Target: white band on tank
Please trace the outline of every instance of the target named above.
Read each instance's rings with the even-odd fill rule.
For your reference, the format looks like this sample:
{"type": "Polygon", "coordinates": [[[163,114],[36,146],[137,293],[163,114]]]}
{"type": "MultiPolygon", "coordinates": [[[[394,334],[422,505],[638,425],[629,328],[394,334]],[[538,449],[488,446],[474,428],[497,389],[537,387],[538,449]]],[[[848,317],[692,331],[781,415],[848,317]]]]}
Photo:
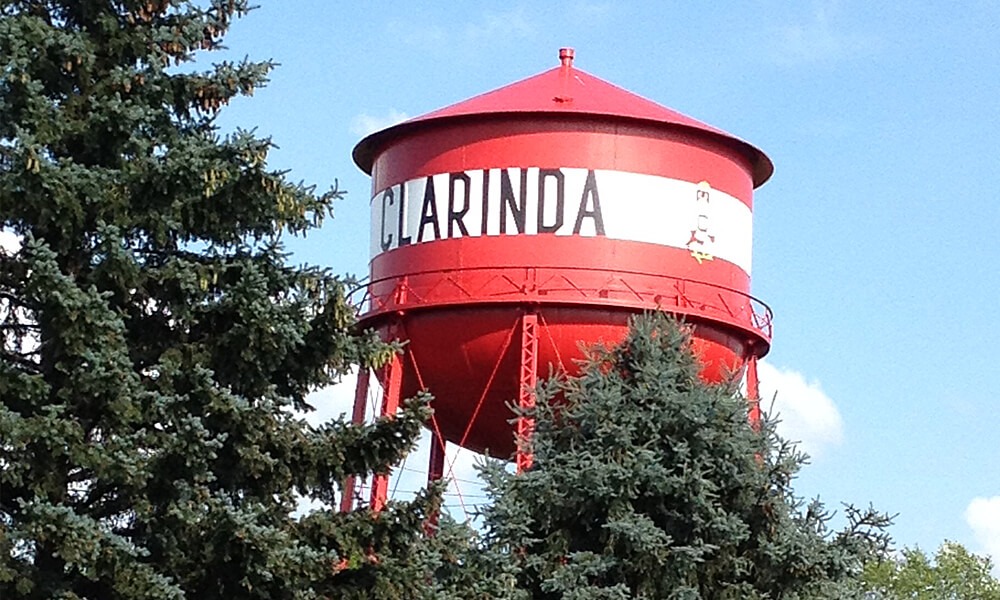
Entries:
{"type": "Polygon", "coordinates": [[[750,208],[743,201],[711,187],[709,182],[691,182],[651,175],[609,170],[529,167],[463,171],[419,177],[377,192],[371,200],[371,256],[409,244],[426,243],[449,238],[507,234],[532,235],[542,234],[592,236],[656,244],[687,250],[697,262],[719,259],[735,264],[749,275],[751,270],[752,217],[750,208]]]}

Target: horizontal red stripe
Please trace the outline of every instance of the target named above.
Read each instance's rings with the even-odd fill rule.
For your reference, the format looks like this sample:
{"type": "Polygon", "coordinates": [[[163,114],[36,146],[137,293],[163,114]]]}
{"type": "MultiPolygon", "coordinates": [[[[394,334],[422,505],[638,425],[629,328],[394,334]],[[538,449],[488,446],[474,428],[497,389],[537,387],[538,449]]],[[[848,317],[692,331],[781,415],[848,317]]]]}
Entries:
{"type": "Polygon", "coordinates": [[[500,268],[537,268],[602,271],[654,275],[666,275],[682,279],[699,281],[743,293],[750,292],[750,277],[734,263],[717,258],[699,262],[687,250],[661,245],[599,237],[539,235],[509,235],[455,238],[407,246],[379,254],[371,262],[371,277],[372,281],[424,272],[500,268]]]}
{"type": "Polygon", "coordinates": [[[740,151],[714,138],[690,132],[667,130],[646,125],[604,122],[584,119],[549,120],[525,117],[511,117],[507,119],[454,124],[416,131],[396,141],[377,157],[373,171],[373,193],[408,180],[435,174],[480,169],[521,167],[606,169],[655,175],[693,182],[708,181],[714,189],[719,189],[739,199],[752,208],[752,191],[751,164],[740,151]]]}

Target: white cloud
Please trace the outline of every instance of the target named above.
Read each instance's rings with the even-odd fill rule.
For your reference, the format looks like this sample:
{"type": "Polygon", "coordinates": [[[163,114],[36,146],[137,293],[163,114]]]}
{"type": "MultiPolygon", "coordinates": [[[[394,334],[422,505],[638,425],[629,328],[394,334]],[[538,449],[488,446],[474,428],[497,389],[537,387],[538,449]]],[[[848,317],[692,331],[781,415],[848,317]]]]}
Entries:
{"type": "Polygon", "coordinates": [[[615,9],[615,4],[611,2],[596,2],[578,2],[574,4],[574,8],[571,14],[577,21],[590,24],[593,24],[594,19],[601,18],[612,13],[615,9]]]}
{"type": "Polygon", "coordinates": [[[0,229],[0,250],[10,253],[14,253],[18,252],[21,246],[21,238],[13,232],[5,229],[0,229]]]}
{"type": "Polygon", "coordinates": [[[373,115],[366,113],[362,113],[356,116],[352,121],[349,132],[359,137],[363,137],[406,120],[410,117],[405,113],[391,107],[385,114],[379,115],[373,115]]]}
{"type": "Polygon", "coordinates": [[[492,43],[499,39],[511,40],[529,37],[535,32],[535,26],[532,19],[527,15],[522,6],[505,12],[487,13],[475,22],[466,24],[465,31],[465,37],[470,42],[485,42],[492,43]]]}
{"type": "Polygon", "coordinates": [[[994,574],[1000,577],[1000,564],[996,564],[1000,557],[1000,496],[994,496],[989,498],[977,497],[970,502],[965,512],[965,520],[974,533],[975,538],[984,551],[994,559],[994,574]]]}
{"type": "Polygon", "coordinates": [[[467,44],[469,51],[487,48],[495,48],[498,43],[509,43],[535,35],[538,30],[535,20],[522,6],[501,11],[486,11],[465,22],[431,23],[422,23],[394,21],[389,24],[390,35],[408,45],[432,51],[448,49],[457,44],[467,44]]]}
{"type": "Polygon", "coordinates": [[[393,21],[388,26],[390,36],[400,40],[406,45],[418,47],[427,50],[435,50],[447,47],[451,36],[450,29],[440,24],[416,24],[411,22],[393,21]]]}
{"type": "Polygon", "coordinates": [[[867,52],[876,46],[876,40],[867,36],[848,31],[842,26],[838,26],[834,17],[837,8],[834,3],[819,4],[808,20],[785,25],[773,29],[768,37],[772,52],[772,57],[776,63],[784,65],[809,64],[852,57],[867,52]]]}
{"type": "Polygon", "coordinates": [[[353,409],[353,403],[357,377],[355,373],[344,375],[342,382],[311,393],[306,399],[309,404],[313,406],[315,410],[304,414],[306,421],[315,426],[337,418],[343,415],[350,419],[353,409]]]}
{"type": "Polygon", "coordinates": [[[795,371],[774,366],[761,360],[758,364],[759,383],[762,408],[776,415],[780,422],[777,428],[783,437],[800,442],[799,447],[813,457],[818,457],[829,447],[837,445],[842,441],[843,431],[842,419],[833,400],[823,392],[818,382],[808,380],[801,374],[795,371]]]}

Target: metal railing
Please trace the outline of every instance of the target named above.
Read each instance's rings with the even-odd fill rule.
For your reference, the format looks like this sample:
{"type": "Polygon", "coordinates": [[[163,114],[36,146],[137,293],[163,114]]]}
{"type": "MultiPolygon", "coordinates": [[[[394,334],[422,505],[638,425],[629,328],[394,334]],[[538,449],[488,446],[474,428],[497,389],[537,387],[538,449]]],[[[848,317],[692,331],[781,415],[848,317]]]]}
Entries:
{"type": "Polygon", "coordinates": [[[444,306],[522,302],[611,306],[635,309],[655,309],[718,320],[754,330],[769,340],[773,331],[773,312],[763,301],[743,292],[708,282],[670,276],[596,269],[513,267],[434,270],[372,280],[352,291],[351,300],[357,306],[361,319],[368,319],[386,312],[444,306]]]}

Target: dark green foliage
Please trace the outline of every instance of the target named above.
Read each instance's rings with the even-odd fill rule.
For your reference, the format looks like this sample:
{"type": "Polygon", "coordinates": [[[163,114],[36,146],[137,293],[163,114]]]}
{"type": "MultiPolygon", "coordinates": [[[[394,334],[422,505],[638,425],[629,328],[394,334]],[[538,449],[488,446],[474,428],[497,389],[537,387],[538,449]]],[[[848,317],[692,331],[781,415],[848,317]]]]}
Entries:
{"type": "Polygon", "coordinates": [[[396,419],[361,428],[334,422],[316,429],[290,411],[307,408],[306,393],[336,380],[353,365],[380,365],[395,350],[369,335],[351,335],[355,315],[344,294],[353,283],[317,268],[289,266],[278,242],[281,233],[303,234],[320,224],[342,192],[317,193],[266,167],[270,141],[242,131],[222,139],[213,125],[216,112],[232,98],[265,85],[270,63],[220,63],[205,71],[177,70],[199,51],[216,49],[231,22],[248,10],[245,0],[180,1],[152,0],[3,0],[0,17],[0,227],[21,237],[22,247],[0,252],[0,400],[0,598],[279,598],[340,597],[362,588],[372,597],[397,597],[399,574],[384,566],[407,559],[435,497],[390,506],[377,520],[365,513],[342,515],[320,510],[304,518],[291,517],[299,495],[331,503],[345,475],[383,470],[410,449],[426,410],[426,399],[410,402],[396,419]]]}
{"type": "Polygon", "coordinates": [[[581,377],[549,382],[535,411],[534,467],[517,477],[494,464],[485,471],[495,503],[485,510],[487,553],[492,557],[494,573],[510,585],[503,597],[543,599],[653,598],[843,598],[859,593],[856,583],[864,561],[884,550],[886,516],[849,509],[850,527],[837,535],[827,530],[828,516],[819,502],[804,504],[792,493],[791,481],[804,458],[776,435],[772,422],[764,422],[759,433],[749,426],[746,400],[731,387],[706,385],[698,377],[699,366],[688,347],[687,333],[664,315],[637,318],[628,339],[615,350],[594,349],[586,360],[581,377]]]}

